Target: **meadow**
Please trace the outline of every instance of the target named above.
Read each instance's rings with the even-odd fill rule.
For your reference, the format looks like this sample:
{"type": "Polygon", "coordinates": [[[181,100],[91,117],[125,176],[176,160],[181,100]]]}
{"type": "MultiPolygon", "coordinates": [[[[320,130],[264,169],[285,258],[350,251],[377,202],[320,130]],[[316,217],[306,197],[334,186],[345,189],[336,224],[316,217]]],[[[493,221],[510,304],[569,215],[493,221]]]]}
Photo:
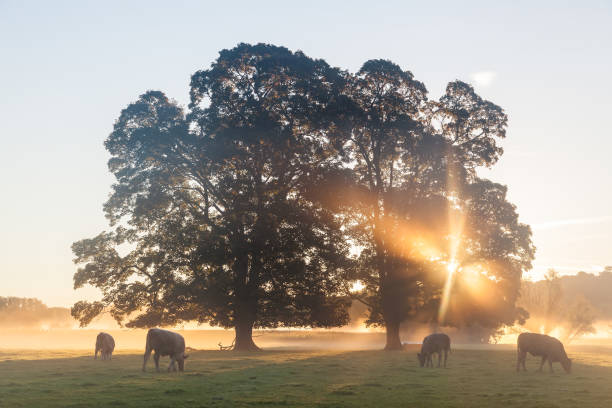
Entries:
{"type": "MultiPolygon", "coordinates": [[[[556,363],[554,374],[536,372],[538,359],[528,358],[528,372],[515,373],[515,352],[511,346],[489,347],[482,349],[472,347],[456,348],[450,355],[447,369],[427,369],[418,367],[415,354],[418,346],[414,345],[402,352],[388,352],[372,350],[350,351],[314,351],[277,349],[255,353],[240,353],[221,351],[191,351],[184,374],[155,372],[153,362],[149,361],[148,372],[141,372],[142,352],[137,350],[116,352],[112,361],[93,360],[91,352],[56,350],[0,350],[0,407],[247,407],[251,406],[326,407],[481,407],[485,406],[556,407],[609,407],[612,403],[612,350],[601,347],[570,349],[570,356],[574,358],[574,371],[567,376],[556,363]]],[[[160,366],[167,367],[168,359],[162,358],[160,366]]]]}

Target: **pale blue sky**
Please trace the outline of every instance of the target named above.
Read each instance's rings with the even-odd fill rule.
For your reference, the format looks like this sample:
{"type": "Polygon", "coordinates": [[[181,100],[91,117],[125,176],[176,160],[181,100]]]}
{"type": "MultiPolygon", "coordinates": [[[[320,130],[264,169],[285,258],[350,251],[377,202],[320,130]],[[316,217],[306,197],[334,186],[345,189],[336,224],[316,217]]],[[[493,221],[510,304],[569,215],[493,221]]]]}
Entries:
{"type": "Polygon", "coordinates": [[[506,153],[488,177],[509,185],[511,199],[518,207],[522,220],[534,226],[534,240],[538,249],[534,277],[551,265],[566,273],[596,270],[612,262],[612,131],[608,122],[612,108],[612,2],[552,2],[507,2],[505,6],[482,2],[369,1],[254,2],[121,1],[35,2],[0,0],[0,295],[35,296],[52,305],[69,305],[78,299],[95,295],[93,290],[72,291],[71,242],[97,233],[107,226],[101,209],[113,181],[106,168],[107,155],[102,145],[121,109],[148,89],[159,89],[186,105],[190,74],[209,65],[221,50],[242,42],[266,42],[302,50],[310,56],[326,59],[330,64],[354,71],[369,58],[388,58],[408,69],[428,87],[431,97],[439,97],[446,83],[457,78],[473,83],[480,94],[503,107],[509,115],[508,137],[503,143],[506,153]]]}

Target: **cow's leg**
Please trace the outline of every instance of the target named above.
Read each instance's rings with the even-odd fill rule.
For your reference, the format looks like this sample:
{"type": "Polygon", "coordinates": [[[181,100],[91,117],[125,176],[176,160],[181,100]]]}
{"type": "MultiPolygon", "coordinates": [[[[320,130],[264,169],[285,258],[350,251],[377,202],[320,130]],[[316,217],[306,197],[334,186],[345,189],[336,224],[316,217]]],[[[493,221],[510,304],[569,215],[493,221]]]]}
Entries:
{"type": "Polygon", "coordinates": [[[147,348],[145,351],[144,360],[142,364],[142,370],[144,373],[146,366],[147,368],[147,362],[149,359],[150,354],[151,356],[151,349],[147,348]]]}
{"type": "Polygon", "coordinates": [[[159,372],[159,365],[160,353],[159,355],[156,351],[154,354],[154,360],[156,368],[156,371],[159,372]]]}
{"type": "Polygon", "coordinates": [[[175,371],[176,371],[175,364],[175,357],[176,356],[172,355],[170,357],[170,363],[168,367],[168,372],[175,371]]]}
{"type": "Polygon", "coordinates": [[[525,365],[527,353],[528,352],[517,349],[517,372],[520,370],[521,364],[523,368],[523,371],[527,371],[525,365]]]}
{"type": "Polygon", "coordinates": [[[438,353],[438,368],[442,367],[441,366],[442,354],[442,352],[441,349],[438,353]]]}
{"type": "Polygon", "coordinates": [[[144,359],[143,364],[142,371],[145,372],[147,362],[150,356],[152,350],[150,348],[146,348],[144,356],[144,359]]]}
{"type": "Polygon", "coordinates": [[[520,350],[517,349],[517,354],[516,371],[518,372],[520,371],[521,359],[521,354],[520,350]]]}
{"type": "Polygon", "coordinates": [[[553,372],[552,360],[550,359],[548,359],[550,373],[554,373],[553,372]]]}
{"type": "Polygon", "coordinates": [[[543,356],[541,361],[540,366],[538,371],[541,372],[542,372],[542,369],[545,362],[547,358],[546,356],[543,356]]]}
{"type": "Polygon", "coordinates": [[[179,360],[181,357],[181,355],[177,354],[176,354],[174,358],[173,369],[174,372],[181,371],[180,368],[179,360]]]}
{"type": "Polygon", "coordinates": [[[97,346],[96,347],[95,352],[94,359],[97,359],[98,352],[99,350],[97,346]]]}
{"type": "Polygon", "coordinates": [[[444,368],[446,368],[447,364],[448,351],[450,350],[446,349],[444,351],[444,368]]]}

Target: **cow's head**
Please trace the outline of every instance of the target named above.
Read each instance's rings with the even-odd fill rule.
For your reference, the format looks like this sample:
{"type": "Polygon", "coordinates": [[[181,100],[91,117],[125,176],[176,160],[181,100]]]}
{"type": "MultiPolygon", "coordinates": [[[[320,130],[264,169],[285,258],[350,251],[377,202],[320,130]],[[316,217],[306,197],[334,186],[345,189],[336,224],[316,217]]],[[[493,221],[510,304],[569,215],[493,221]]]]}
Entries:
{"type": "Polygon", "coordinates": [[[565,358],[567,359],[561,361],[561,364],[566,373],[571,373],[572,364],[572,360],[568,358],[565,358]]]}
{"type": "Polygon", "coordinates": [[[417,353],[417,355],[420,365],[420,367],[424,367],[424,366],[426,359],[425,354],[423,353],[417,353]]]}
{"type": "Polygon", "coordinates": [[[177,358],[178,368],[181,373],[182,372],[184,371],[184,360],[188,358],[190,356],[188,355],[183,353],[183,354],[182,358],[178,359],[177,358]]]}

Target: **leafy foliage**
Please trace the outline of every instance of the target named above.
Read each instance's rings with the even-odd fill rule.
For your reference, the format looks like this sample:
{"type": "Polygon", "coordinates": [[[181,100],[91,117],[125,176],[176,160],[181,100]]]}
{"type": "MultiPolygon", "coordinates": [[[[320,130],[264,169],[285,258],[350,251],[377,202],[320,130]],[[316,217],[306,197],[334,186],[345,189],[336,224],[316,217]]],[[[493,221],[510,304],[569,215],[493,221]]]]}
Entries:
{"type": "Polygon", "coordinates": [[[109,168],[117,180],[104,208],[113,229],[72,245],[76,263],[81,265],[74,278],[75,288],[90,284],[102,290],[100,302],[77,302],[71,312],[83,325],[107,308],[116,320],[132,327],[147,327],[191,320],[235,328],[238,349],[256,349],[251,337],[253,327],[305,326],[330,327],[348,323],[349,295],[369,306],[368,323],[387,327],[387,348],[400,348],[399,326],[408,319],[463,326],[473,324],[496,330],[501,325],[523,320],[527,314],[515,305],[522,271],[529,269],[533,254],[529,227],[519,223],[515,207],[506,200],[506,187],[477,177],[477,167],[493,165],[503,153],[497,142],[504,137],[508,118],[500,107],[479,97],[471,86],[459,81],[450,83],[440,101],[428,101],[426,87],[408,72],[388,60],[369,60],[354,75],[297,52],[265,44],[242,44],[222,52],[211,67],[192,75],[189,108],[185,111],[159,91],[149,91],[123,110],[105,144],[111,155],[109,168]],[[439,316],[445,284],[453,294],[446,317],[439,316]],[[351,280],[360,280],[365,286],[362,294],[349,294],[351,280]],[[480,285],[490,300],[474,296],[473,286],[480,285]],[[447,266],[457,264],[457,277],[448,281],[447,266]],[[361,249],[357,259],[349,259],[350,247],[361,249]]]}
{"type": "MultiPolygon", "coordinates": [[[[338,294],[345,292],[348,249],[333,213],[318,205],[312,189],[336,159],[320,131],[319,119],[332,95],[331,83],[342,79],[327,64],[277,46],[242,44],[231,50],[224,50],[209,70],[198,71],[193,77],[189,116],[160,92],[148,92],[123,111],[105,145],[113,156],[108,165],[118,180],[104,209],[116,230],[73,244],[77,263],[84,264],[75,275],[75,288],[89,283],[103,290],[102,304],[120,321],[130,316],[127,326],[144,327],[194,320],[237,329],[237,348],[254,348],[250,333],[253,327],[302,326],[328,327],[344,324],[348,318],[348,301],[338,294]],[[120,246],[132,247],[126,255],[119,255],[120,246]]],[[[72,311],[85,324],[89,316],[97,314],[100,304],[76,304],[72,311]]]]}
{"type": "Polygon", "coordinates": [[[400,349],[399,327],[407,318],[460,326],[477,325],[496,330],[502,325],[524,320],[526,312],[514,306],[519,290],[522,271],[530,269],[534,251],[529,227],[519,223],[515,207],[506,201],[506,187],[476,177],[477,166],[494,164],[502,152],[496,141],[505,137],[506,117],[501,108],[479,97],[470,85],[457,81],[450,84],[439,102],[428,101],[424,85],[390,61],[373,60],[365,63],[360,71],[349,79],[345,92],[350,101],[339,126],[345,133],[346,169],[352,173],[347,182],[344,206],[353,239],[361,248],[358,272],[354,277],[365,284],[364,292],[356,296],[370,308],[368,323],[387,327],[387,349],[400,349]],[[471,279],[462,279],[462,273],[451,284],[452,300],[447,318],[439,322],[439,311],[449,263],[457,263],[458,270],[469,266],[471,279]],[[477,299],[469,289],[476,279],[492,298],[487,302],[477,299]]]}

